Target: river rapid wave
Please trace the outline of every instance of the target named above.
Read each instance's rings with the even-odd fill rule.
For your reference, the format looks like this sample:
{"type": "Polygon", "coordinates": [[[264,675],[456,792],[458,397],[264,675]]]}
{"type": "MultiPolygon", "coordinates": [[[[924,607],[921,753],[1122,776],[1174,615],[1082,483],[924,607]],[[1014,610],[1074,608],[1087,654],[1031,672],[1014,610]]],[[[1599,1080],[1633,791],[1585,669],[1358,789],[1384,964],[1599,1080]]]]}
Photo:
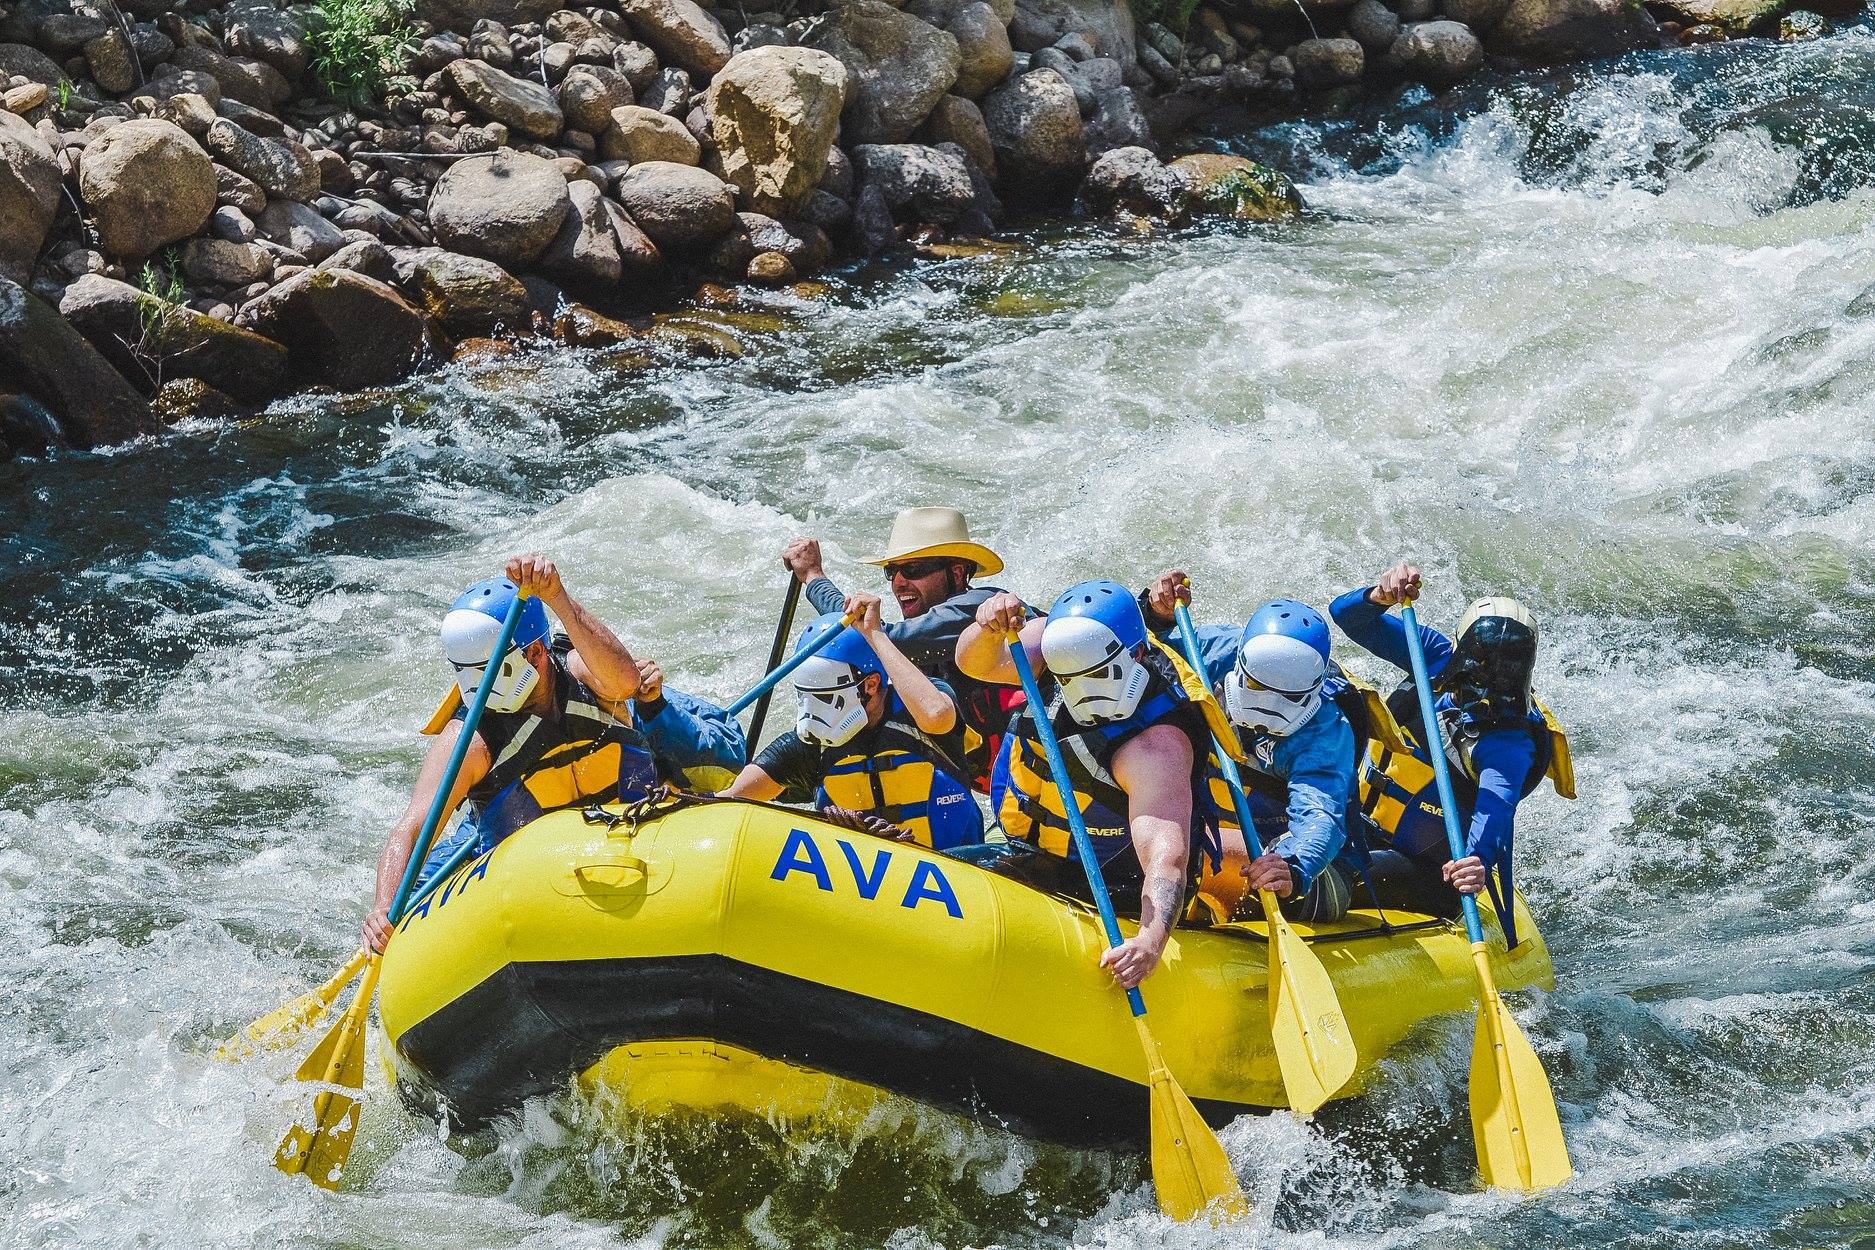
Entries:
{"type": "Polygon", "coordinates": [[[601,354],[526,355],[360,399],[302,398],[238,429],[186,429],[153,446],[0,469],[0,1199],[5,1246],[1069,1246],[1875,1247],[1875,873],[1864,850],[1875,827],[1875,643],[1875,36],[1853,29],[1808,45],[1733,44],[1467,87],[1456,109],[1408,96],[1371,116],[1220,136],[1302,173],[1312,213],[1298,226],[1127,235],[1062,227],[1007,255],[852,273],[816,305],[780,301],[742,360],[628,371],[601,354]],[[1008,585],[1044,601],[1073,578],[1190,569],[1202,619],[1237,619],[1275,593],[1323,603],[1407,553],[1428,568],[1427,618],[1449,624],[1474,593],[1518,592],[1545,622],[1539,686],[1573,734],[1581,800],[1533,799],[1520,822],[1521,878],[1554,951],[1559,989],[1514,1004],[1551,1075],[1580,1176],[1540,1202],[1475,1192],[1463,1089],[1469,1022],[1440,1021],[1390,1060],[1373,1096],[1302,1121],[1245,1118],[1222,1134],[1259,1212],[1250,1234],[1173,1227],[1155,1213],[1139,1161],[1052,1150],[893,1101],[833,1138],[777,1125],[644,1124],[621,1136],[576,1098],[542,1099],[501,1130],[453,1146],[395,1105],[377,1073],[346,1193],[331,1197],[273,1171],[268,1155],[299,1099],[282,1081],[293,1060],[228,1068],[206,1057],[221,1035],[324,975],[352,946],[378,847],[415,771],[415,729],[446,685],[432,635],[453,592],[522,547],[553,553],[577,593],[687,689],[726,700],[756,678],[783,583],[774,553],[796,531],[825,537],[836,579],[853,586],[897,506],[951,501],[1009,558],[1008,585]]]}

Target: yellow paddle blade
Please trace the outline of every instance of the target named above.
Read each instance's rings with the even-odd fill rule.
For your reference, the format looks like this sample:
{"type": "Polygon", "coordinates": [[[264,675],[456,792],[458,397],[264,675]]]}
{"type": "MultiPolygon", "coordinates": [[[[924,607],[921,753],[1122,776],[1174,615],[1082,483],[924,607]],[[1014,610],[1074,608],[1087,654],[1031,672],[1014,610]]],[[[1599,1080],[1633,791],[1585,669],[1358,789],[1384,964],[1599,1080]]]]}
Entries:
{"type": "Polygon", "coordinates": [[[327,1086],[315,1095],[310,1123],[296,1123],[283,1138],[275,1157],[275,1165],[285,1173],[303,1173],[318,1186],[335,1189],[342,1168],[350,1152],[358,1124],[364,1072],[365,1030],[379,968],[377,956],[371,958],[357,996],[299,1071],[299,1079],[327,1086]]]}
{"type": "Polygon", "coordinates": [[[213,1055],[218,1060],[228,1062],[243,1060],[264,1051],[285,1049],[295,1043],[301,1034],[324,1016],[345,986],[354,978],[367,959],[367,952],[361,947],[331,979],[255,1020],[219,1047],[213,1055]]]}
{"type": "Polygon", "coordinates": [[[1267,890],[1260,892],[1269,929],[1270,1016],[1272,1036],[1289,1106],[1300,1115],[1312,1114],[1346,1084],[1355,1070],[1358,1055],[1331,979],[1320,960],[1282,916],[1275,896],[1267,890]]]}
{"type": "Polygon", "coordinates": [[[1568,1180],[1573,1172],[1551,1088],[1538,1057],[1498,995],[1489,971],[1487,947],[1480,943],[1472,949],[1480,980],[1480,1001],[1470,1068],[1470,1101],[1474,1138],[1481,1174],[1489,1187],[1526,1192],[1550,1188],[1568,1180]]]}
{"type": "Polygon", "coordinates": [[[1181,1223],[1204,1213],[1215,1226],[1233,1222],[1248,1215],[1250,1207],[1219,1141],[1171,1074],[1143,1017],[1135,1018],[1148,1069],[1150,1109],[1150,1145],[1151,1167],[1160,1210],[1181,1223]]]}

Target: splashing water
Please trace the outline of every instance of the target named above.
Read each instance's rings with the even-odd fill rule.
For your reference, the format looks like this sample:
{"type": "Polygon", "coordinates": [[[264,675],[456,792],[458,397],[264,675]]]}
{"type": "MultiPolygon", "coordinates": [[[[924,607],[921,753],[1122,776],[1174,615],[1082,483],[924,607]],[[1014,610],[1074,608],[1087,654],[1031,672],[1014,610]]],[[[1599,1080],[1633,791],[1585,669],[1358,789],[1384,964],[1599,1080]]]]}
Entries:
{"type": "Polygon", "coordinates": [[[1807,46],[1725,45],[1477,86],[1436,105],[1410,93],[1373,116],[1230,137],[1309,176],[1310,219],[1282,230],[1212,228],[1125,239],[1097,228],[1059,229],[1012,256],[856,272],[818,305],[781,300],[744,360],[637,372],[602,354],[530,355],[352,400],[301,399],[243,427],[185,429],[156,447],[0,469],[0,877],[9,899],[0,920],[0,1238],[19,1246],[1240,1246],[1875,1246],[1875,911],[1871,883],[1875,489],[1875,38],[1856,29],[1807,46]],[[1521,824],[1522,877],[1552,945],[1560,987],[1516,1006],[1553,1079],[1580,1177],[1540,1202],[1475,1193],[1464,1103],[1465,1024],[1437,1021],[1388,1062],[1374,1095],[1316,1117],[1239,1120],[1223,1136],[1259,1212],[1249,1233],[1173,1228],[1154,1212],[1140,1161],[1056,1151],[888,1099],[858,1131],[829,1138],[784,1124],[650,1123],[620,1134],[577,1097],[541,1100],[492,1134],[447,1145],[374,1082],[347,1191],[329,1196],[273,1171],[268,1154],[293,1109],[289,1059],[230,1069],[205,1056],[231,1028],[320,978],[350,949],[380,841],[414,774],[415,729],[445,684],[432,633],[453,591],[521,547],[552,552],[583,599],[690,690],[727,699],[756,677],[783,584],[774,553],[793,532],[820,533],[848,586],[899,505],[953,501],[1009,559],[1008,585],[1044,599],[1075,577],[1191,570],[1202,616],[1232,620],[1278,592],[1321,603],[1408,553],[1428,568],[1427,618],[1449,623],[1473,593],[1515,591],[1545,620],[1540,687],[1574,735],[1581,800],[1533,799],[1521,824]]]}

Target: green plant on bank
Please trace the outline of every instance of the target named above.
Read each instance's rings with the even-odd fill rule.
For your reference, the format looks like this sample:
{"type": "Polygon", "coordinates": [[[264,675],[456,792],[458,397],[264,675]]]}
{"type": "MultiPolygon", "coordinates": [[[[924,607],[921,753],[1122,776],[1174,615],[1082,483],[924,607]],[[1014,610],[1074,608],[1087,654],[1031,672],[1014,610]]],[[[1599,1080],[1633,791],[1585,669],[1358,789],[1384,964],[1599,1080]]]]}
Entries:
{"type": "Polygon", "coordinates": [[[153,387],[161,387],[168,324],[171,313],[186,302],[188,291],[178,274],[174,248],[169,248],[146,262],[137,276],[135,286],[154,298],[137,302],[138,341],[124,344],[148,375],[153,387]]]}
{"type": "Polygon", "coordinates": [[[62,111],[69,109],[73,93],[73,87],[70,79],[61,77],[55,86],[55,90],[57,107],[62,111]]]}
{"type": "Polygon", "coordinates": [[[1144,26],[1155,21],[1183,37],[1189,29],[1190,21],[1202,0],[1131,0],[1130,9],[1136,33],[1143,35],[1144,26]]]}
{"type": "Polygon", "coordinates": [[[318,0],[307,25],[312,65],[319,86],[334,99],[353,107],[385,94],[413,90],[416,81],[404,72],[418,44],[410,24],[412,0],[318,0]]]}

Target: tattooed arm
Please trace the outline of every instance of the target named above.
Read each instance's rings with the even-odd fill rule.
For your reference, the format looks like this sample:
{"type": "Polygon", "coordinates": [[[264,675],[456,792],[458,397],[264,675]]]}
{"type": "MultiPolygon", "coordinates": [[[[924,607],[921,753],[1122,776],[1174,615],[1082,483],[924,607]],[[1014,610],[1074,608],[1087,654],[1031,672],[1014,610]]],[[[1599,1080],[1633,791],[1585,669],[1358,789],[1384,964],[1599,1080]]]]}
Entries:
{"type": "Polygon", "coordinates": [[[1135,852],[1143,869],[1142,913],[1138,933],[1102,955],[1101,966],[1110,968],[1124,989],[1136,987],[1157,967],[1182,907],[1188,868],[1191,810],[1192,747],[1186,735],[1171,724],[1151,727],[1117,751],[1112,762],[1114,777],[1129,796],[1129,826],[1135,852]]]}

